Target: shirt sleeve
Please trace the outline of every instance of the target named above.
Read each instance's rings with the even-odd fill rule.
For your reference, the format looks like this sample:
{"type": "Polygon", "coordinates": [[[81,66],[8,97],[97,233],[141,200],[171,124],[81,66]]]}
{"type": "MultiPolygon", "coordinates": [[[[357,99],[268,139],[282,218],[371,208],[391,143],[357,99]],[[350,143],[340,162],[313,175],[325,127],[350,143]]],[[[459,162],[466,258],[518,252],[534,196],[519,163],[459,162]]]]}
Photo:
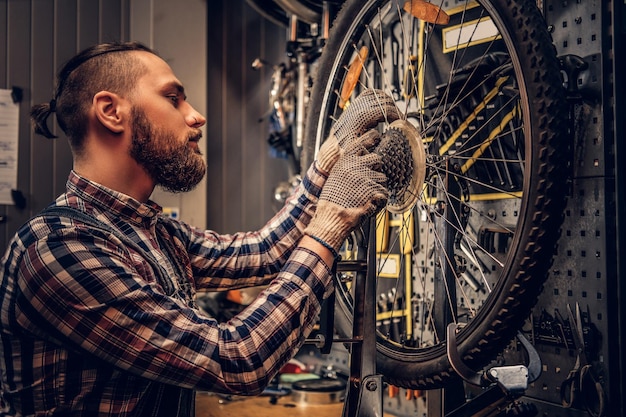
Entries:
{"type": "Polygon", "coordinates": [[[328,176],[320,171],[314,162],[309,169],[306,176],[280,211],[258,231],[226,235],[192,228],[182,225],[186,229],[182,237],[184,250],[188,254],[196,289],[201,290],[215,290],[232,289],[266,284],[278,274],[303,235],[304,230],[313,216],[321,190],[328,176]]]}
{"type": "Polygon", "coordinates": [[[331,287],[331,267],[312,251],[299,247],[292,252],[281,271],[255,302],[227,323],[221,324],[163,293],[158,284],[135,269],[133,255],[117,240],[104,232],[75,228],[66,228],[50,235],[27,248],[18,271],[18,293],[15,306],[15,319],[25,333],[95,358],[103,363],[148,379],[193,389],[240,394],[258,394],[266,387],[274,376],[302,344],[314,325],[322,300],[331,287]]]}

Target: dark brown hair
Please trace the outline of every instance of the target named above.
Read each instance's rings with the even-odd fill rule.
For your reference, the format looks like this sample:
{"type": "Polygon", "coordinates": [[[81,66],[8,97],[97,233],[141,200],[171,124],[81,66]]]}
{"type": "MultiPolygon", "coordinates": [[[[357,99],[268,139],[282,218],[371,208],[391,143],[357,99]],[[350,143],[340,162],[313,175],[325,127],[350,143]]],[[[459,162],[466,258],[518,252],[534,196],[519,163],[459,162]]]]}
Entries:
{"type": "Polygon", "coordinates": [[[95,45],[82,51],[67,62],[58,73],[56,92],[53,99],[48,103],[34,105],[30,111],[35,133],[40,134],[48,138],[57,138],[49,129],[47,119],[55,111],[58,125],[66,134],[74,151],[79,152],[82,145],[82,140],[86,132],[87,118],[87,110],[91,104],[94,95],[100,91],[109,91],[124,96],[131,92],[138,79],[148,69],[130,52],[137,51],[144,51],[156,54],[153,50],[138,42],[114,42],[95,45]]]}

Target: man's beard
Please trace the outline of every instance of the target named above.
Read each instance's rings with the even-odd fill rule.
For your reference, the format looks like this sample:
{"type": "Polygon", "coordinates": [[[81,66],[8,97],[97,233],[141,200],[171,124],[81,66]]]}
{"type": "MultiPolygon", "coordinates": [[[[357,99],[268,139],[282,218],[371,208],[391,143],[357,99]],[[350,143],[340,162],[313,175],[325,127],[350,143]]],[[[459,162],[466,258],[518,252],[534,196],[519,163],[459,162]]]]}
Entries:
{"type": "Polygon", "coordinates": [[[201,181],[206,172],[206,164],[197,149],[187,146],[187,142],[192,139],[198,139],[201,135],[199,130],[192,131],[186,141],[182,143],[172,134],[163,130],[157,130],[151,126],[144,112],[138,109],[132,109],[133,135],[130,154],[148,173],[155,183],[168,191],[176,193],[190,191],[201,181]]]}

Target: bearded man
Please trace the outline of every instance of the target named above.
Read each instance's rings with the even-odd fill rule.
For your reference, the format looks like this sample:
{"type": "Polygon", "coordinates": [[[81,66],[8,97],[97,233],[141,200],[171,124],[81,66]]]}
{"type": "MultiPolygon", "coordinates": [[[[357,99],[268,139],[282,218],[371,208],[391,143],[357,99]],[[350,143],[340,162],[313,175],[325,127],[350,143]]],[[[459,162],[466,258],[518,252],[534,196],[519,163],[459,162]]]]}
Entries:
{"type": "Polygon", "coordinates": [[[18,230],[3,257],[0,281],[0,391],[4,415],[29,416],[193,416],[195,390],[252,395],[260,393],[298,350],[315,325],[322,301],[332,292],[332,270],[339,248],[350,231],[384,204],[388,195],[378,156],[369,152],[379,139],[374,128],[381,120],[398,118],[393,101],[376,90],[353,102],[351,117],[342,117],[300,185],[279,213],[258,231],[223,235],[168,218],[150,197],[156,186],[179,193],[192,189],[205,176],[206,164],[197,146],[206,119],[186,101],[185,90],[166,62],[150,49],[136,42],[98,44],[79,53],[59,71],[55,97],[48,103],[34,106],[31,113],[37,133],[53,138],[46,121],[53,112],[70,145],[74,159],[65,194],[18,230]],[[232,289],[260,285],[268,286],[256,300],[226,324],[200,313],[193,300],[197,291],[232,289]]]}

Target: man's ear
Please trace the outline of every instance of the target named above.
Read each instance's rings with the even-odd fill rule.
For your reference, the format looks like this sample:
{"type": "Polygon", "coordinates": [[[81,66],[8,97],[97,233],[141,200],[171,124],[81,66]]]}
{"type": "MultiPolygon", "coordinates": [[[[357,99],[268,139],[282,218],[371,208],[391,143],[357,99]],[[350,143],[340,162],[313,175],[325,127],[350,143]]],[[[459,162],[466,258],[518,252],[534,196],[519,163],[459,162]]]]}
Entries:
{"type": "Polygon", "coordinates": [[[106,91],[101,91],[94,95],[93,102],[95,115],[102,125],[114,133],[122,133],[126,127],[126,123],[128,118],[128,103],[118,95],[114,93],[106,91]]]}

